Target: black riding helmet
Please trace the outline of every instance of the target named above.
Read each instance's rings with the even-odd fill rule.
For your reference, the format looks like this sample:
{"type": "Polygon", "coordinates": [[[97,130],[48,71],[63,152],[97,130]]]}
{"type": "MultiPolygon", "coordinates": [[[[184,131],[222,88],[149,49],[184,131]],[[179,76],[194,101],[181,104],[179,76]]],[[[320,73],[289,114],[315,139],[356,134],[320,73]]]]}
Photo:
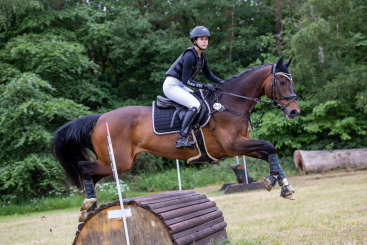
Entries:
{"type": "Polygon", "coordinates": [[[209,31],[206,27],[202,26],[198,26],[194,28],[190,34],[190,38],[191,42],[201,50],[205,50],[201,48],[195,43],[195,39],[198,37],[203,36],[208,36],[209,38],[209,42],[211,36],[209,31]]]}

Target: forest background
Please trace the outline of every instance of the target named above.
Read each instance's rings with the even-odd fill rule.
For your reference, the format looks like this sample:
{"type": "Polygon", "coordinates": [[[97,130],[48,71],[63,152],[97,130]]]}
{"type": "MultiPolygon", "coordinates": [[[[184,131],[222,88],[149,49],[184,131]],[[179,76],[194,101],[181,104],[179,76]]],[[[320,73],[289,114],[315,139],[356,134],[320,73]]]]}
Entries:
{"type": "MultiPolygon", "coordinates": [[[[189,33],[195,26],[204,25],[211,31],[210,47],[205,52],[211,72],[222,79],[227,79],[252,66],[275,62],[279,56],[294,57],[290,67],[298,100],[302,113],[295,121],[287,121],[279,110],[270,109],[264,117],[261,124],[251,137],[272,142],[283,159],[290,158],[296,149],[313,150],[324,150],[367,147],[367,1],[361,0],[150,0],[0,0],[0,202],[6,203],[15,198],[19,201],[49,195],[56,190],[67,190],[69,184],[60,166],[53,158],[50,152],[50,144],[53,132],[66,122],[88,114],[103,113],[123,106],[136,105],[150,106],[157,95],[163,95],[162,87],[165,73],[185,48],[190,46],[189,33]]],[[[141,154],[130,173],[137,176],[162,173],[175,167],[172,161],[151,155],[141,154]]],[[[251,117],[257,119],[263,110],[258,105],[251,117]]],[[[205,77],[201,75],[197,80],[206,83],[205,77]]]]}

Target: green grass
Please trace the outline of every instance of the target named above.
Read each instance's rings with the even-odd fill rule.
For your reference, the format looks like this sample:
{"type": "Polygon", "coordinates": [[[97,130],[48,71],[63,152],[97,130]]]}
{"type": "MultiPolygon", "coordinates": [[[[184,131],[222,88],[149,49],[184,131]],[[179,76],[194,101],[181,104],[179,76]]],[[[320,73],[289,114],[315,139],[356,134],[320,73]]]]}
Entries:
{"type": "MultiPolygon", "coordinates": [[[[196,189],[196,193],[203,193],[209,196],[209,199],[216,202],[218,209],[222,211],[227,225],[226,229],[229,240],[225,245],[264,244],[331,244],[367,244],[366,227],[367,223],[365,191],[367,187],[367,171],[340,171],[335,172],[292,177],[288,179],[295,189],[296,201],[289,201],[279,197],[280,189],[279,185],[271,192],[261,190],[224,195],[217,191],[219,186],[213,186],[196,189]]],[[[69,244],[73,241],[78,224],[79,207],[65,209],[7,216],[0,217],[0,243],[5,245],[22,244],[69,244]]]]}
{"type": "MultiPolygon", "coordinates": [[[[183,189],[192,189],[200,187],[205,187],[211,185],[221,185],[225,183],[236,182],[236,178],[234,172],[228,166],[237,162],[235,158],[228,158],[218,164],[205,165],[199,169],[191,166],[187,167],[181,163],[181,183],[183,189]]],[[[17,204],[10,204],[0,203],[0,216],[4,216],[16,214],[22,214],[75,207],[80,206],[85,196],[77,190],[73,189],[72,194],[49,197],[42,197],[17,204]]],[[[178,181],[176,168],[161,173],[148,175],[144,174],[137,176],[132,180],[123,182],[129,186],[129,190],[125,190],[123,194],[123,198],[149,195],[149,192],[169,191],[178,190],[178,181]]],[[[262,180],[264,176],[268,175],[268,163],[258,159],[246,158],[247,162],[248,174],[256,180],[262,180]]],[[[111,202],[118,199],[116,188],[114,183],[102,182],[97,187],[97,195],[99,204],[111,202]]],[[[299,175],[291,158],[285,158],[280,161],[285,172],[288,176],[299,175]]],[[[216,195],[221,195],[220,191],[211,194],[216,195]]],[[[244,164],[241,156],[240,158],[240,165],[244,164]]]]}

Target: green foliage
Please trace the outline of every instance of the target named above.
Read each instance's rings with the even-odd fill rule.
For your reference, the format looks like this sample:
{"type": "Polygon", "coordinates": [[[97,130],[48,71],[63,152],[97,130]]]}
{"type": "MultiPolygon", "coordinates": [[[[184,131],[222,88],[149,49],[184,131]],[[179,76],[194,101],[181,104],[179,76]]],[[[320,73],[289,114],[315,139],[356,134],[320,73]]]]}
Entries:
{"type": "Polygon", "coordinates": [[[23,15],[30,11],[37,10],[43,10],[43,8],[42,3],[38,0],[1,0],[0,3],[0,30],[4,28],[4,29],[8,29],[10,27],[11,23],[14,19],[18,19],[23,15]]]}
{"type": "Polygon", "coordinates": [[[18,194],[18,200],[44,194],[46,191],[58,188],[64,183],[64,176],[60,166],[55,161],[49,153],[52,133],[55,129],[55,122],[63,122],[74,119],[88,113],[87,108],[70,100],[62,98],[56,98],[48,94],[55,89],[47,82],[41,79],[37,75],[30,73],[22,73],[7,65],[8,69],[4,69],[2,78],[8,82],[0,85],[0,146],[2,150],[0,154],[1,161],[0,166],[0,191],[2,199],[6,199],[6,195],[18,194]]]}
{"type": "MultiPolygon", "coordinates": [[[[291,155],[292,151],[297,149],[314,150],[346,148],[359,148],[367,146],[366,125],[367,116],[366,112],[367,74],[367,63],[365,24],[355,24],[359,22],[366,23],[367,15],[365,11],[366,3],[358,0],[352,1],[341,0],[337,1],[322,0],[324,1],[298,1],[299,5],[292,1],[286,1],[282,19],[285,19],[281,37],[283,42],[282,51],[284,55],[293,55],[294,57],[290,70],[294,79],[294,85],[302,113],[294,122],[286,121],[280,117],[280,112],[271,111],[264,119],[258,131],[254,133],[254,137],[268,140],[275,144],[279,152],[284,155],[291,155]]],[[[271,34],[262,37],[263,43],[274,50],[275,42],[271,34]]]]}
{"type": "Polygon", "coordinates": [[[76,207],[80,206],[83,201],[84,197],[81,195],[76,195],[68,198],[66,197],[43,197],[39,199],[31,199],[18,204],[14,204],[6,202],[6,204],[2,204],[0,211],[0,216],[5,216],[23,214],[53,210],[63,209],[72,207],[76,207]]]}
{"type": "Polygon", "coordinates": [[[108,99],[106,90],[97,85],[97,81],[92,77],[89,70],[97,70],[97,65],[90,61],[83,55],[84,47],[78,43],[68,42],[61,37],[50,35],[29,34],[13,38],[5,47],[1,53],[2,60],[16,67],[23,72],[30,72],[38,74],[42,78],[50,83],[54,89],[52,94],[56,96],[71,99],[78,103],[82,103],[94,107],[106,103],[108,99]]]}
{"type": "Polygon", "coordinates": [[[22,161],[18,161],[11,164],[6,165],[1,168],[0,179],[0,187],[1,185],[0,193],[12,193],[10,194],[2,194],[2,202],[9,202],[9,199],[15,198],[14,202],[20,203],[19,202],[29,199],[34,196],[50,194],[48,192],[53,190],[62,188],[62,183],[64,183],[65,177],[63,176],[63,172],[60,165],[48,154],[31,154],[22,161]]]}
{"type": "MultiPolygon", "coordinates": [[[[182,168],[180,172],[181,176],[181,181],[182,189],[192,189],[198,187],[203,187],[216,184],[218,185],[236,180],[232,170],[226,165],[220,165],[218,166],[213,166],[211,167],[205,166],[199,169],[195,168],[182,168]]],[[[150,174],[142,174],[135,177],[133,181],[129,184],[130,188],[134,191],[146,191],[150,192],[155,191],[174,190],[178,190],[177,169],[172,169],[164,172],[158,173],[154,175],[150,174]]],[[[171,160],[172,162],[175,160],[171,160]]]]}
{"type": "MultiPolygon", "coordinates": [[[[0,101],[1,105],[0,112],[0,146],[2,149],[0,157],[5,161],[25,158],[29,154],[38,150],[49,149],[49,143],[52,137],[52,131],[56,128],[52,124],[53,121],[61,120],[58,118],[64,118],[62,121],[75,119],[88,112],[87,108],[72,101],[62,98],[54,98],[48,93],[54,89],[51,85],[34,74],[28,73],[23,73],[16,77],[12,78],[8,83],[0,85],[0,101]]],[[[15,70],[10,70],[9,73],[17,71],[15,70]]]]}

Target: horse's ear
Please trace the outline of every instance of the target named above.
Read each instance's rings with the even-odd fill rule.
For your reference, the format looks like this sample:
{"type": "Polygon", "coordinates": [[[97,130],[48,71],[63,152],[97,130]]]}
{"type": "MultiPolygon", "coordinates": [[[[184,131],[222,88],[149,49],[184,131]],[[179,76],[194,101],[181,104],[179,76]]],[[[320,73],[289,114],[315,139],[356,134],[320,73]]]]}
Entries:
{"type": "Polygon", "coordinates": [[[290,65],[293,57],[291,57],[285,64],[286,67],[288,68],[290,65]]]}
{"type": "Polygon", "coordinates": [[[283,62],[283,57],[280,57],[277,62],[276,65],[276,70],[277,70],[282,66],[283,62]]]}

